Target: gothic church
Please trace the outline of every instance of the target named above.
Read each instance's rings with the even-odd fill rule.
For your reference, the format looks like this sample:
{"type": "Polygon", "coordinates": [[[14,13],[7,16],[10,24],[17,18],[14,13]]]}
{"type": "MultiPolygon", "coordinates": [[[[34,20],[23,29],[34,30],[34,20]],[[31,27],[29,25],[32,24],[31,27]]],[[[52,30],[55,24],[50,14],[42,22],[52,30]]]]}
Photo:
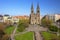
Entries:
{"type": "Polygon", "coordinates": [[[40,9],[39,4],[37,4],[36,13],[34,12],[34,8],[32,3],[31,7],[31,11],[30,18],[30,24],[40,24],[40,9]]]}

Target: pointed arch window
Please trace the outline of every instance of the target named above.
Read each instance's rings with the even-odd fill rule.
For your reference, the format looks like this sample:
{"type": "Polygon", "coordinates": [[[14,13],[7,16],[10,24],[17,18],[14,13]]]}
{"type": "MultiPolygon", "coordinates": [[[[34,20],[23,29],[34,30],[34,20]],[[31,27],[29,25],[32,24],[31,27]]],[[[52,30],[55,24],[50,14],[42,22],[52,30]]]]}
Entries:
{"type": "Polygon", "coordinates": [[[31,11],[32,13],[34,12],[32,11],[31,11]]]}
{"type": "Polygon", "coordinates": [[[39,11],[36,12],[39,13],[39,11]]]}

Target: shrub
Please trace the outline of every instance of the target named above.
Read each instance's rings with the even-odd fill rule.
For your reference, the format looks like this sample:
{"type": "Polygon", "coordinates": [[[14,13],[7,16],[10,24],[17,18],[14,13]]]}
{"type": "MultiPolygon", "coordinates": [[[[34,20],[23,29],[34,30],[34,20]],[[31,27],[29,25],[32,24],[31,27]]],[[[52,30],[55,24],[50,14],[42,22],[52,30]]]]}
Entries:
{"type": "Polygon", "coordinates": [[[27,26],[28,28],[28,25],[23,23],[22,23],[18,25],[18,31],[22,32],[23,31],[24,31],[27,26]]]}
{"type": "MultiPolygon", "coordinates": [[[[60,37],[60,28],[59,28],[59,37],[60,37]]],[[[60,38],[59,38],[60,39],[60,38]]]]}
{"type": "Polygon", "coordinates": [[[23,32],[25,28],[21,23],[18,27],[18,31],[22,32],[22,30],[23,32]]]}
{"type": "Polygon", "coordinates": [[[27,28],[29,24],[30,23],[26,20],[20,20],[19,22],[18,29],[16,29],[20,32],[24,31],[26,27],[27,28]]]}
{"type": "Polygon", "coordinates": [[[8,37],[10,36],[5,34],[2,38],[2,40],[9,40],[10,37],[8,37]]]}
{"type": "Polygon", "coordinates": [[[49,26],[53,23],[52,20],[50,20],[45,18],[41,20],[42,27],[43,26],[49,26]]]}
{"type": "Polygon", "coordinates": [[[57,32],[58,30],[59,29],[55,26],[54,25],[50,25],[49,28],[50,31],[57,32]]]}

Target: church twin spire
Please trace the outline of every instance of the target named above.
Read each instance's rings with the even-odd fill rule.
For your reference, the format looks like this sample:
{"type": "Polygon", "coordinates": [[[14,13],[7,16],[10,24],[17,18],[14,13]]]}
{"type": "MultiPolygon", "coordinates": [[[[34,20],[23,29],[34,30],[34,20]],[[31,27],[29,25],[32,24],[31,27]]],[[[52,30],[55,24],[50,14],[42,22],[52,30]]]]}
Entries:
{"type": "Polygon", "coordinates": [[[35,15],[34,10],[33,4],[31,5],[31,9],[30,20],[30,24],[40,24],[40,9],[39,4],[37,4],[36,13],[35,15]]]}
{"type": "MultiPolygon", "coordinates": [[[[37,6],[36,12],[39,13],[40,13],[40,8],[38,3],[37,6]]],[[[31,13],[34,13],[34,8],[32,3],[31,8],[31,13]]]]}
{"type": "Polygon", "coordinates": [[[34,13],[33,3],[31,6],[31,13],[34,13]]]}

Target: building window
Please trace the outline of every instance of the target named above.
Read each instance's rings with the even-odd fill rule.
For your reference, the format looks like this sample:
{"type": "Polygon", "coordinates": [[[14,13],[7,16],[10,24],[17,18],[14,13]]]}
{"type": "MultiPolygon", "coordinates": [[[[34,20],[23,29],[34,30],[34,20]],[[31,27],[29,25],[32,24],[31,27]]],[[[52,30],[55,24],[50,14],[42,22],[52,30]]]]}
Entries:
{"type": "Polygon", "coordinates": [[[35,18],[36,20],[36,17],[35,18]]]}
{"type": "Polygon", "coordinates": [[[33,23],[33,20],[32,21],[33,23]]]}
{"type": "Polygon", "coordinates": [[[33,11],[32,12],[33,14],[33,11]]]}
{"type": "Polygon", "coordinates": [[[39,13],[39,11],[36,12],[39,13]]]}

